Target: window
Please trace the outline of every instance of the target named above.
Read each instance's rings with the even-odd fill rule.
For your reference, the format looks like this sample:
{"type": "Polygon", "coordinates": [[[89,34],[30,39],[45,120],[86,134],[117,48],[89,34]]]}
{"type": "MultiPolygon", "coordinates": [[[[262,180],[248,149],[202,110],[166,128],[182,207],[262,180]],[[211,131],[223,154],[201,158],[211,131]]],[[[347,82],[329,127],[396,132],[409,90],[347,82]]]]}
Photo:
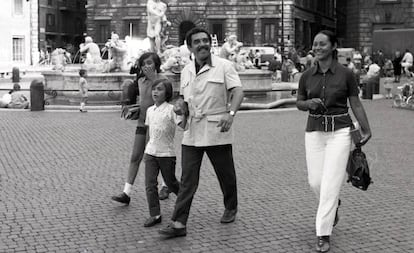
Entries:
{"type": "Polygon", "coordinates": [[[139,1],[135,0],[125,0],[125,3],[128,5],[138,5],[139,3],[139,1]]]}
{"type": "Polygon", "coordinates": [[[48,0],[48,2],[47,2],[49,6],[52,6],[53,4],[53,0],[48,0]]]}
{"type": "Polygon", "coordinates": [[[123,37],[127,36],[134,37],[134,38],[138,37],[139,33],[139,20],[125,20],[124,23],[124,35],[123,37]]]}
{"type": "Polygon", "coordinates": [[[262,43],[267,44],[276,44],[277,42],[277,38],[279,27],[279,20],[277,19],[263,19],[262,22],[262,43]]]}
{"type": "Polygon", "coordinates": [[[100,5],[108,5],[108,0],[97,0],[97,4],[100,5]]]}
{"type": "Polygon", "coordinates": [[[238,32],[239,36],[238,40],[242,42],[246,46],[253,46],[254,44],[254,20],[252,19],[247,19],[243,20],[239,20],[238,28],[238,32]]]}
{"type": "Polygon", "coordinates": [[[97,41],[100,43],[106,43],[109,38],[111,37],[110,30],[110,21],[99,21],[97,24],[98,32],[98,36],[97,41]]]}
{"type": "Polygon", "coordinates": [[[21,62],[24,61],[24,37],[13,37],[13,41],[12,43],[13,49],[12,53],[13,61],[17,62],[21,62]]]}
{"type": "Polygon", "coordinates": [[[209,20],[209,26],[210,24],[209,30],[210,30],[212,35],[216,35],[218,43],[220,44],[224,43],[224,28],[225,20],[215,19],[217,20],[209,20]]]}
{"type": "Polygon", "coordinates": [[[55,27],[55,15],[53,14],[46,14],[46,30],[53,30],[55,27]]]}
{"type": "Polygon", "coordinates": [[[400,3],[400,0],[376,0],[380,3],[400,3]]]}
{"type": "Polygon", "coordinates": [[[14,0],[14,14],[18,15],[22,15],[23,13],[23,0],[14,0]]]}

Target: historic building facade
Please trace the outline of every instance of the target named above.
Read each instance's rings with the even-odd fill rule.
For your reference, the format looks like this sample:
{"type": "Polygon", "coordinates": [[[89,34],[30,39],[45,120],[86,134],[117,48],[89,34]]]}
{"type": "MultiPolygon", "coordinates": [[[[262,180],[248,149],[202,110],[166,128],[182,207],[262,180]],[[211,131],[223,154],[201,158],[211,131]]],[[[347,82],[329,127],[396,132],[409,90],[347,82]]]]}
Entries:
{"type": "Polygon", "coordinates": [[[21,66],[33,64],[38,58],[37,35],[37,1],[33,0],[29,2],[25,0],[3,0],[0,10],[0,30],[2,33],[2,39],[0,39],[0,69],[3,71],[10,71],[13,66],[21,66]]]}
{"type": "MultiPolygon", "coordinates": [[[[51,52],[56,48],[78,47],[83,41],[83,35],[86,31],[85,23],[86,17],[86,11],[85,7],[87,0],[39,0],[39,7],[38,9],[39,17],[38,21],[39,25],[39,49],[51,52]]],[[[76,51],[76,49],[67,48],[71,51],[76,51]]]]}
{"type": "MultiPolygon", "coordinates": [[[[222,44],[227,35],[234,34],[246,45],[255,46],[269,45],[278,46],[292,45],[309,47],[313,36],[318,29],[325,28],[335,30],[336,25],[335,12],[335,0],[320,0],[316,1],[302,0],[269,1],[265,0],[261,1],[241,0],[219,1],[215,0],[201,1],[175,0],[163,0],[169,6],[166,15],[173,25],[167,29],[169,40],[167,44],[182,45],[186,31],[195,26],[202,26],[208,28],[211,33],[216,35],[219,43],[222,44]]],[[[87,11],[87,33],[93,37],[101,46],[110,36],[110,32],[116,32],[122,38],[128,35],[141,38],[146,36],[147,15],[146,10],[146,0],[88,0],[87,11]]]]}
{"type": "MultiPolygon", "coordinates": [[[[344,31],[344,44],[367,53],[372,53],[372,51],[380,48],[374,44],[380,44],[384,42],[375,40],[377,35],[382,32],[390,35],[382,37],[386,40],[390,38],[389,45],[384,45],[383,51],[388,48],[395,47],[394,43],[401,42],[413,41],[412,37],[410,38],[405,38],[404,34],[408,34],[410,30],[414,29],[414,0],[348,0],[341,3],[342,9],[346,9],[344,13],[346,22],[346,27],[344,31]],[[399,29],[402,33],[397,33],[399,29]]],[[[404,51],[404,48],[399,49],[404,51]]]]}

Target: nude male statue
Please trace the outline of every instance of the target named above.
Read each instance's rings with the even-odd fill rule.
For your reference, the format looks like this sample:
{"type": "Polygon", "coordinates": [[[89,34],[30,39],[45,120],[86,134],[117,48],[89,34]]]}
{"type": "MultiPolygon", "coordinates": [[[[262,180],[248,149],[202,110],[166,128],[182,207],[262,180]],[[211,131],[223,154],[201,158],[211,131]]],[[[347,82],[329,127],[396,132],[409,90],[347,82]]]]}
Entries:
{"type": "Polygon", "coordinates": [[[94,64],[99,64],[102,62],[102,58],[101,58],[99,46],[95,43],[94,43],[92,38],[90,36],[86,36],[88,37],[85,37],[85,43],[80,44],[80,53],[86,53],[86,58],[84,62],[85,65],[94,64]]]}
{"type": "Polygon", "coordinates": [[[159,0],[148,0],[147,5],[147,18],[148,22],[147,29],[147,36],[151,39],[153,51],[157,53],[160,53],[163,42],[161,41],[165,40],[165,36],[164,31],[166,26],[170,26],[171,24],[167,19],[165,14],[167,10],[167,5],[159,0]]]}

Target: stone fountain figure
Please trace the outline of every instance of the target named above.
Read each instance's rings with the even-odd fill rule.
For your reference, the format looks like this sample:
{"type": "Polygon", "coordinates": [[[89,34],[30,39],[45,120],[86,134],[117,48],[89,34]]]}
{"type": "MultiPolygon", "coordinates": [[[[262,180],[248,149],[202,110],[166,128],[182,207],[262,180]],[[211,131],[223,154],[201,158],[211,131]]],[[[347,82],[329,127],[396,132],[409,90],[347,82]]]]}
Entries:
{"type": "Polygon", "coordinates": [[[107,68],[105,72],[115,72],[128,71],[127,66],[127,61],[126,63],[127,57],[127,50],[126,46],[123,42],[119,40],[119,38],[118,34],[112,32],[111,39],[105,44],[105,48],[107,48],[109,53],[108,56],[109,61],[108,64],[107,68]]]}
{"type": "Polygon", "coordinates": [[[167,19],[165,14],[167,10],[167,5],[159,0],[147,0],[147,35],[151,40],[152,47],[152,51],[160,54],[168,37],[165,33],[166,27],[172,25],[167,19]]]}
{"type": "Polygon", "coordinates": [[[86,53],[86,58],[83,64],[88,71],[96,71],[102,67],[102,58],[101,58],[99,46],[95,43],[94,43],[92,38],[90,36],[86,36],[85,39],[85,43],[80,44],[80,53],[86,53]]]}

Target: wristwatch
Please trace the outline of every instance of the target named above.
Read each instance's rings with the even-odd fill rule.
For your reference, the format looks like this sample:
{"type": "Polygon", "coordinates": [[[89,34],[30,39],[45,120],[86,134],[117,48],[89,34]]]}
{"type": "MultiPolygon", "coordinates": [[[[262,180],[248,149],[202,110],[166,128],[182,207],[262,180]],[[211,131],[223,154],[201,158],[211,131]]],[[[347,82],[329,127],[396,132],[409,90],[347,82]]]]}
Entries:
{"type": "Polygon", "coordinates": [[[230,112],[229,110],[229,114],[232,116],[235,116],[236,112],[231,110],[230,112]]]}

